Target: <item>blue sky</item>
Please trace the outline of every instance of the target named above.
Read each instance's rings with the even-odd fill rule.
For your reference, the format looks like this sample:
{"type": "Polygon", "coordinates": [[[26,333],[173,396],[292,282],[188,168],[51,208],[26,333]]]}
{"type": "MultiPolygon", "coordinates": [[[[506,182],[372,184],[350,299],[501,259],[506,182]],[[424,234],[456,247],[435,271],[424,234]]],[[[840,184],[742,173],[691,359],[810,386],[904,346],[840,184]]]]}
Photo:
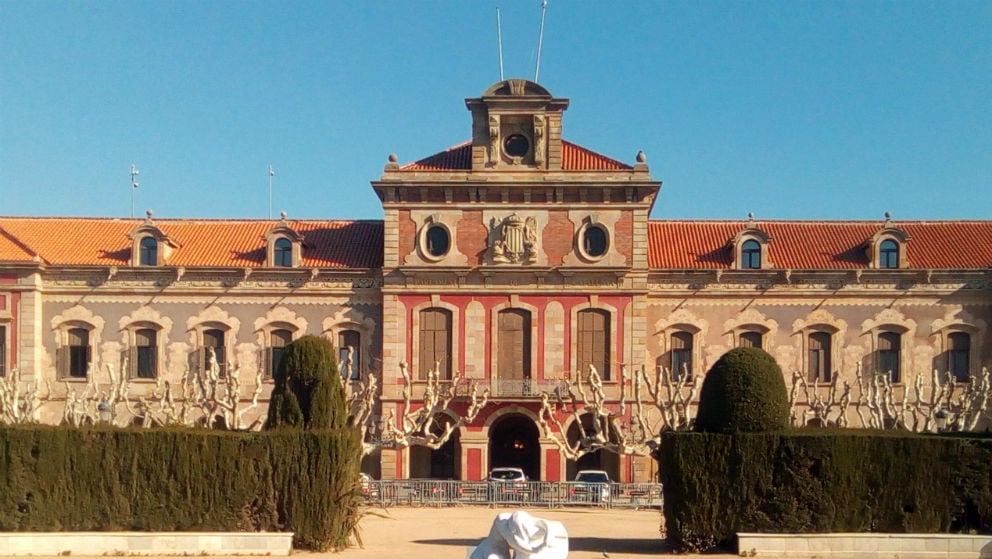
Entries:
{"type": "MultiPolygon", "coordinates": [[[[137,216],[150,207],[158,217],[264,218],[268,215],[267,166],[273,165],[273,215],[284,209],[293,218],[382,219],[382,210],[368,183],[378,178],[390,152],[407,163],[470,138],[470,118],[463,99],[477,96],[499,79],[495,10],[501,7],[505,77],[534,77],[540,16],[540,0],[460,1],[62,1],[0,0],[0,215],[129,216],[131,207],[130,164],[137,164],[141,186],[134,192],[137,216]]],[[[572,99],[564,121],[564,138],[629,164],[644,149],[654,177],[665,182],[652,218],[744,219],[750,211],[759,219],[881,219],[886,210],[898,219],[992,219],[992,1],[601,1],[549,0],[539,81],[555,95],[572,99]]]]}

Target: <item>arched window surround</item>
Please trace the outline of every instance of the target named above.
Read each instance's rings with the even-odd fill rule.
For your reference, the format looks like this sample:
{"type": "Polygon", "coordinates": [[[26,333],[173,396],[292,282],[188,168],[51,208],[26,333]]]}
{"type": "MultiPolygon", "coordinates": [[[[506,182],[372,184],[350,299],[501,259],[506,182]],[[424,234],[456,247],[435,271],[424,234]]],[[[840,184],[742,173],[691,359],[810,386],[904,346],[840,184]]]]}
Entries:
{"type": "Polygon", "coordinates": [[[769,248],[772,238],[764,231],[754,226],[753,222],[749,222],[748,227],[740,232],[732,239],[731,244],[733,252],[733,268],[739,270],[761,270],[773,268],[770,257],[769,248]],[[756,249],[757,253],[750,253],[751,249],[756,249]]]}
{"type": "Polygon", "coordinates": [[[131,251],[131,267],[166,266],[173,251],[182,247],[153,223],[150,210],[143,224],[131,231],[129,235],[132,242],[131,251]],[[153,256],[148,239],[152,239],[155,243],[153,256]],[[145,261],[144,257],[149,257],[154,256],[154,262],[145,261]],[[149,244],[146,248],[145,244],[149,244]]]}
{"type": "Polygon", "coordinates": [[[867,250],[869,261],[869,266],[874,269],[904,269],[910,266],[907,251],[910,236],[887,220],[884,226],[867,242],[867,250]],[[889,245],[894,242],[897,253],[894,265],[883,265],[883,245],[889,245]]]}

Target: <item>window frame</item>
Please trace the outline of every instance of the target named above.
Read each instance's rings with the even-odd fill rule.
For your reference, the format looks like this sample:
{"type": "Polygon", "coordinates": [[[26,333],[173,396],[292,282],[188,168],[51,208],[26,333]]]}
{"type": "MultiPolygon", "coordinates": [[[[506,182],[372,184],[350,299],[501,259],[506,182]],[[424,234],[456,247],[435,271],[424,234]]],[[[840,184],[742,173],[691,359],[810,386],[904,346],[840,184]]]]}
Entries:
{"type": "Polygon", "coordinates": [[[130,346],[130,358],[128,374],[130,379],[139,380],[156,380],[160,372],[160,347],[159,340],[160,330],[151,325],[141,324],[129,328],[130,346]],[[151,371],[150,375],[143,371],[142,361],[149,362],[148,352],[150,353],[151,371]],[[152,345],[141,345],[141,336],[152,341],[152,345]]]}
{"type": "Polygon", "coordinates": [[[672,381],[677,382],[681,380],[684,371],[687,375],[684,381],[691,382],[695,375],[695,365],[696,333],[683,329],[676,329],[668,333],[669,363],[669,372],[672,381]],[[676,340],[680,341],[677,345],[676,340]]]}
{"type": "Polygon", "coordinates": [[[963,383],[970,382],[972,378],[971,365],[972,337],[971,333],[959,330],[947,333],[947,370],[954,382],[963,383]],[[958,370],[955,366],[955,362],[960,362],[963,358],[963,372],[958,370]],[[964,339],[964,347],[958,347],[956,341],[964,339]]]}
{"type": "Polygon", "coordinates": [[[349,328],[338,331],[336,347],[338,351],[339,365],[339,373],[344,380],[361,380],[363,371],[362,367],[363,363],[362,358],[362,333],[355,329],[349,328]],[[343,365],[347,359],[347,348],[352,346],[352,368],[350,372],[344,370],[343,365]]]}
{"type": "Polygon", "coordinates": [[[808,382],[819,384],[833,382],[833,333],[819,329],[806,332],[806,373],[808,382]],[[817,352],[816,360],[817,366],[814,371],[814,351],[817,352]],[[819,347],[814,348],[814,340],[819,347]],[[820,338],[826,338],[824,343],[820,338]]]}
{"type": "Polygon", "coordinates": [[[7,350],[8,346],[7,335],[8,330],[7,328],[8,324],[4,322],[0,322],[0,377],[6,377],[8,370],[7,360],[8,358],[8,354],[7,350]]]}
{"type": "Polygon", "coordinates": [[[761,243],[752,238],[744,240],[741,244],[741,269],[752,270],[758,270],[762,269],[762,250],[761,243]]]}
{"type": "Polygon", "coordinates": [[[445,307],[431,306],[416,311],[419,319],[417,333],[419,341],[417,358],[419,366],[416,376],[418,380],[427,380],[429,371],[433,370],[436,363],[441,363],[438,365],[441,378],[448,381],[452,378],[453,366],[452,360],[454,353],[452,345],[454,336],[454,311],[445,307]],[[441,316],[445,318],[446,323],[444,328],[433,328],[436,323],[436,319],[424,320],[434,316],[441,316]],[[431,337],[429,347],[433,348],[429,360],[427,353],[427,336],[431,337]],[[440,339],[443,343],[443,347],[439,348],[437,343],[440,339]]]}
{"type": "Polygon", "coordinates": [[[896,269],[900,268],[900,256],[901,248],[899,243],[895,239],[887,238],[880,241],[879,248],[878,265],[879,269],[896,269]]]}
{"type": "Polygon", "coordinates": [[[905,334],[894,330],[880,330],[877,336],[875,365],[877,374],[888,374],[890,381],[894,384],[900,384],[902,380],[903,353],[902,346],[905,334]],[[894,361],[894,369],[892,366],[894,361]]]}
{"type": "Polygon", "coordinates": [[[588,370],[588,365],[593,364],[603,381],[610,381],[612,377],[612,313],[606,309],[591,307],[576,311],[575,317],[576,323],[576,366],[580,373],[585,375],[588,370]],[[601,328],[586,329],[584,322],[588,317],[598,317],[602,318],[601,328]]]}
{"type": "Polygon", "coordinates": [[[294,268],[293,243],[291,239],[281,236],[273,240],[273,245],[272,266],[278,268],[294,268]]]}
{"type": "Polygon", "coordinates": [[[144,235],[138,242],[139,254],[137,266],[151,267],[158,266],[160,262],[159,257],[159,249],[160,241],[155,237],[151,235],[144,235]]]}

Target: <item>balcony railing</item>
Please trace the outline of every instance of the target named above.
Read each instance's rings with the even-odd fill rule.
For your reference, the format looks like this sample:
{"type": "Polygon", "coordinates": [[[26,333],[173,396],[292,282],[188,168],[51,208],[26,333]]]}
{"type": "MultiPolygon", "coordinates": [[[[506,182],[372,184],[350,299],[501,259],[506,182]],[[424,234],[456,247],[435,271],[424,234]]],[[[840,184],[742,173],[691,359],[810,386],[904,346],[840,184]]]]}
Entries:
{"type": "Polygon", "coordinates": [[[541,380],[533,379],[492,379],[488,381],[491,393],[491,397],[539,397],[543,392],[554,393],[556,389],[567,390],[565,381],[560,379],[541,380]]]}

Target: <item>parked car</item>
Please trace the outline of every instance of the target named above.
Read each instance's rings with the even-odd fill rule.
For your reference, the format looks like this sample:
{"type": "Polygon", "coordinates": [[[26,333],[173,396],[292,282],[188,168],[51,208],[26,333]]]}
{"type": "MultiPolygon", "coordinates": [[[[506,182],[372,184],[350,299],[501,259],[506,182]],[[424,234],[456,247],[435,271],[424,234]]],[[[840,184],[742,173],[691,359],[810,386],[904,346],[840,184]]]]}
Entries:
{"type": "Polygon", "coordinates": [[[487,477],[489,500],[506,501],[510,501],[523,500],[527,498],[528,488],[528,478],[521,468],[517,467],[498,467],[492,469],[487,477]]]}
{"type": "Polygon", "coordinates": [[[582,470],[576,473],[574,482],[571,487],[571,492],[573,500],[580,501],[585,501],[597,503],[609,501],[613,487],[613,483],[610,479],[608,473],[602,470],[582,470]]]}
{"type": "Polygon", "coordinates": [[[369,474],[363,473],[359,473],[359,482],[366,501],[378,501],[380,498],[380,489],[378,485],[369,474]]]}

